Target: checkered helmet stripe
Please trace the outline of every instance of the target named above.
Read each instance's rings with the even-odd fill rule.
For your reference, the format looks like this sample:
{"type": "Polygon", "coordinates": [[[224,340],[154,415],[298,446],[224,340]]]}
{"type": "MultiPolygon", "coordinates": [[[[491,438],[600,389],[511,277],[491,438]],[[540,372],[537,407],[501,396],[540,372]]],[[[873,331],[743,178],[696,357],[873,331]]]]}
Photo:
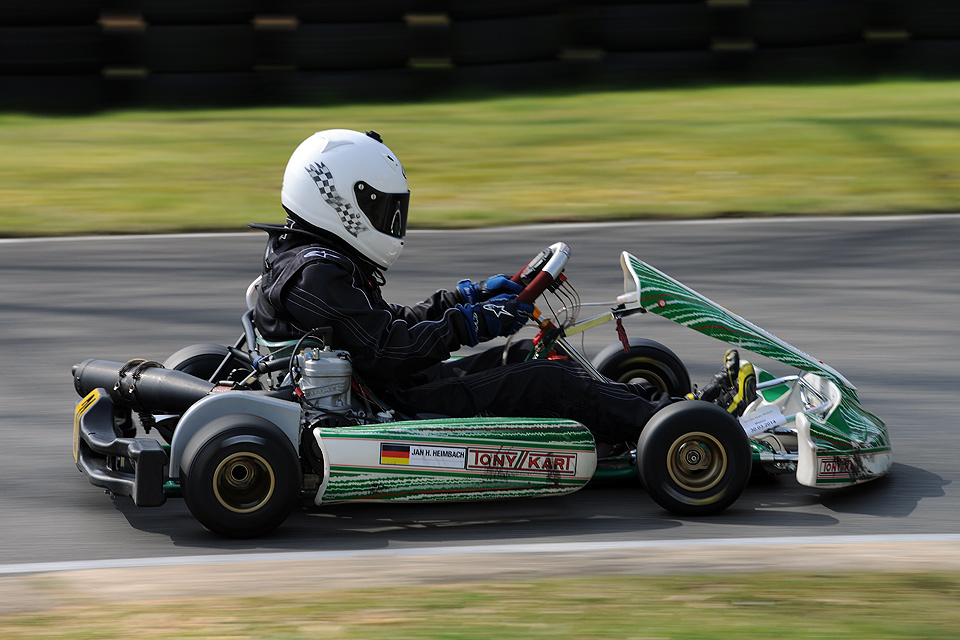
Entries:
{"type": "Polygon", "coordinates": [[[338,215],[346,231],[356,238],[360,232],[366,231],[368,227],[364,222],[361,214],[347,201],[337,191],[332,173],[323,162],[317,162],[304,168],[315,182],[324,200],[338,215]]]}

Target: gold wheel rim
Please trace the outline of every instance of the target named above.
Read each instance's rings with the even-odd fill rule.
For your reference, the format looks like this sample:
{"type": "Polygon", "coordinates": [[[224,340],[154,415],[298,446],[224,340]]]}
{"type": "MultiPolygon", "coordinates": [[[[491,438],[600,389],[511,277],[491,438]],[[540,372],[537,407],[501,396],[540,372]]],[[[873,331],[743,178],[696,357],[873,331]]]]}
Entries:
{"type": "Polygon", "coordinates": [[[726,473],[728,462],[725,450],[717,438],[704,432],[690,432],[682,435],[669,447],[666,460],[668,473],[675,484],[683,490],[696,493],[710,490],[718,484],[726,473]]]}
{"type": "Polygon", "coordinates": [[[271,465],[261,456],[248,452],[236,452],[220,462],[213,476],[213,491],[218,502],[229,511],[242,514],[253,512],[261,508],[269,502],[276,488],[276,479],[271,465]]]}
{"type": "Polygon", "coordinates": [[[662,391],[667,391],[668,386],[666,380],[653,370],[658,364],[655,360],[639,357],[630,359],[626,362],[633,367],[619,376],[616,382],[627,383],[631,383],[641,381],[645,381],[653,385],[662,391]],[[636,364],[641,363],[651,365],[655,367],[645,368],[636,364]]]}

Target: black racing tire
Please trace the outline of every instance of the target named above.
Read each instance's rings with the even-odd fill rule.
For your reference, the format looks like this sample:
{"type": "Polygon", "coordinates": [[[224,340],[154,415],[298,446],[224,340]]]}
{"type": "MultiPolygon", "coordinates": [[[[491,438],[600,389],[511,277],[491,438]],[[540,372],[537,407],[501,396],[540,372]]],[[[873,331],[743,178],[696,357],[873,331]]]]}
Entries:
{"type": "Polygon", "coordinates": [[[543,15],[498,19],[451,21],[450,27],[451,47],[451,60],[456,65],[481,65],[515,63],[557,59],[562,49],[563,37],[563,23],[557,15],[543,15]]]}
{"type": "Polygon", "coordinates": [[[713,26],[710,9],[705,3],[693,4],[650,4],[604,5],[591,7],[584,25],[587,41],[609,53],[649,51],[686,51],[710,49],[713,26]]]}
{"type": "Polygon", "coordinates": [[[766,48],[756,48],[750,57],[747,67],[752,78],[759,79],[767,78],[772,79],[788,77],[795,79],[804,78],[821,78],[828,74],[833,77],[856,76],[868,72],[876,63],[873,57],[873,48],[867,43],[833,45],[766,48]]]}
{"type": "Polygon", "coordinates": [[[200,74],[252,72],[257,62],[257,33],[253,24],[227,24],[213,25],[191,24],[187,25],[148,25],[142,35],[142,48],[143,64],[150,72],[162,74],[173,73],[200,74]]]}
{"type": "Polygon", "coordinates": [[[550,14],[555,14],[560,8],[562,3],[558,0],[448,0],[447,13],[452,20],[458,20],[465,19],[470,20],[479,19],[506,18],[550,14]]]}
{"type": "Polygon", "coordinates": [[[621,342],[613,343],[598,354],[593,363],[599,372],[613,381],[627,383],[631,382],[652,385],[674,397],[682,397],[691,391],[691,382],[689,373],[679,357],[667,347],[655,341],[641,338],[634,338],[629,340],[630,352],[625,354],[621,342]]]}
{"type": "MultiPolygon", "coordinates": [[[[165,368],[180,371],[208,381],[216,383],[222,381],[211,379],[230,352],[226,346],[213,343],[198,343],[179,350],[170,356],[162,363],[165,368]]],[[[222,380],[240,381],[253,371],[252,367],[234,357],[228,365],[222,380]]],[[[259,388],[256,382],[252,388],[259,388]]]]}
{"type": "Polygon", "coordinates": [[[100,74],[104,60],[104,38],[101,28],[96,25],[83,26],[17,27],[0,27],[0,75],[51,75],[100,74]]]}
{"type": "Polygon", "coordinates": [[[738,499],[748,482],[752,469],[752,457],[747,436],[736,419],[721,408],[710,403],[690,400],[676,403],[658,412],[644,428],[637,445],[637,461],[640,477],[647,491],[657,504],[675,514],[685,516],[700,516],[714,514],[726,509],[738,499]]]}
{"type": "MultiPolygon", "coordinates": [[[[75,75],[6,75],[0,71],[0,111],[7,109],[22,111],[35,111],[53,113],[64,112],[71,113],[93,111],[104,108],[107,104],[105,83],[103,77],[98,73],[75,75]]],[[[0,61],[0,69],[5,65],[0,61]]]]}
{"type": "Polygon", "coordinates": [[[259,91],[265,78],[254,71],[246,72],[174,73],[151,73],[143,77],[128,78],[123,85],[115,78],[115,89],[121,97],[125,91],[127,100],[133,100],[135,105],[163,108],[230,108],[238,106],[261,104],[268,96],[259,91]]]}
{"type": "Polygon", "coordinates": [[[905,44],[899,56],[899,63],[907,72],[933,78],[942,77],[947,78],[956,77],[957,71],[960,67],[960,40],[914,40],[905,44]]]}
{"type": "Polygon", "coordinates": [[[282,524],[299,502],[301,483],[300,461],[293,445],[279,429],[265,419],[247,415],[227,415],[213,420],[198,431],[189,441],[184,451],[180,474],[182,493],[189,510],[204,527],[217,534],[234,538],[250,538],[265,535],[282,524]]]}
{"type": "Polygon", "coordinates": [[[386,22],[402,22],[407,10],[406,3],[395,0],[325,0],[321,2],[314,0],[278,0],[276,13],[283,15],[295,15],[301,24],[320,24],[386,22]]]}
{"type": "Polygon", "coordinates": [[[182,348],[167,358],[162,364],[166,368],[183,372],[205,380],[210,380],[224,359],[229,353],[229,349],[225,346],[213,343],[199,343],[182,348]]]}
{"type": "Polygon", "coordinates": [[[335,24],[300,24],[295,31],[284,32],[278,45],[282,48],[289,47],[292,52],[294,64],[301,70],[374,70],[406,67],[410,57],[410,43],[409,30],[405,22],[382,22],[378,23],[335,24]]]}
{"type": "Polygon", "coordinates": [[[911,40],[951,40],[960,38],[960,8],[957,4],[940,0],[912,0],[902,5],[903,17],[903,26],[911,34],[911,40]]]}
{"type": "Polygon", "coordinates": [[[101,0],[47,0],[40,2],[33,0],[3,0],[0,4],[0,25],[21,26],[40,26],[95,25],[100,17],[100,9],[101,0]]]}
{"type": "Polygon", "coordinates": [[[151,25],[205,25],[246,24],[253,20],[259,4],[258,0],[139,0],[144,20],[151,25]]]}
{"type": "Polygon", "coordinates": [[[755,0],[749,4],[747,21],[753,41],[759,47],[794,47],[843,44],[862,42],[864,31],[867,25],[867,15],[865,3],[859,1],[817,0],[755,0]]]}

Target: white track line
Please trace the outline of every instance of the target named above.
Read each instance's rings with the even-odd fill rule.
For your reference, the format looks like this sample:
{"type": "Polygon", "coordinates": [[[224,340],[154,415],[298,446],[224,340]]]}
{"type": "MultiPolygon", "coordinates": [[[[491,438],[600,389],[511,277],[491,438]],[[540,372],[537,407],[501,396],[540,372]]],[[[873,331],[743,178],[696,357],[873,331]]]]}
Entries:
{"type": "MultiPolygon", "coordinates": [[[[786,224],[795,222],[840,223],[869,223],[950,220],[960,219],[960,213],[930,214],[875,216],[799,216],[726,218],[687,220],[598,221],[591,222],[550,223],[497,227],[462,229],[412,229],[407,235],[451,233],[463,234],[474,233],[502,233],[509,230],[521,231],[534,229],[541,232],[545,230],[572,230],[597,227],[652,226],[662,226],[679,225],[684,226],[707,225],[744,225],[786,224]]],[[[50,237],[0,238],[0,244],[15,244],[56,242],[115,241],[162,239],[216,238],[233,237],[261,237],[256,231],[239,232],[118,235],[105,235],[50,237]]]]}
{"type": "Polygon", "coordinates": [[[59,572],[81,570],[208,565],[215,564],[320,560],[365,558],[434,557],[458,555],[476,555],[604,552],[643,549],[664,549],[718,547],[765,547],[795,545],[847,545],[960,542],[960,534],[892,534],[888,535],[859,535],[775,537],[750,538],[588,542],[487,545],[367,550],[316,551],[252,553],[90,560],[0,565],[0,576],[59,572]]]}

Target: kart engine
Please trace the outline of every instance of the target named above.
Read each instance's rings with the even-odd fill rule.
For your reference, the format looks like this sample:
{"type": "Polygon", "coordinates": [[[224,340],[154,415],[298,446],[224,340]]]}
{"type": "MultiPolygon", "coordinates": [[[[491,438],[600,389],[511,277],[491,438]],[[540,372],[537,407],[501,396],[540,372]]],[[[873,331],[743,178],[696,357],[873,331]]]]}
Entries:
{"type": "Polygon", "coordinates": [[[353,369],[348,352],[326,348],[315,347],[302,350],[296,357],[300,376],[298,387],[301,407],[301,421],[303,425],[312,425],[318,422],[333,426],[354,423],[348,415],[351,409],[351,385],[353,369]]]}

